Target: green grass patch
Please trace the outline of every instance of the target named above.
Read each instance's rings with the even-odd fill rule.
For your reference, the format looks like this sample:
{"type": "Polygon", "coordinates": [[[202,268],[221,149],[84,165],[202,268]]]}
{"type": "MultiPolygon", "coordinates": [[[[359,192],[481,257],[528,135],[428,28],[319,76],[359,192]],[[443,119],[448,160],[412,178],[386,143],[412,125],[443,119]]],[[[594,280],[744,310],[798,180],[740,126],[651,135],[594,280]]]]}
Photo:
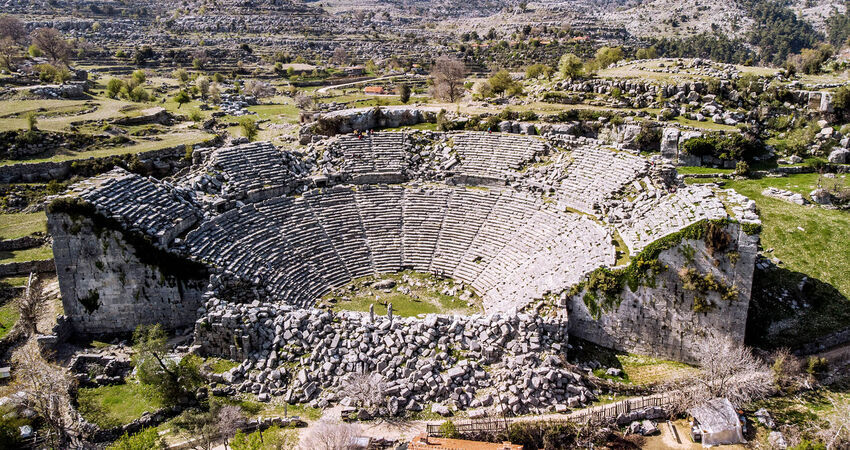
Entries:
{"type": "Polygon", "coordinates": [[[711,121],[700,121],[688,119],[678,115],[673,121],[683,125],[706,130],[715,131],[736,132],[740,131],[734,126],[722,124],[718,124],[711,121]]]}
{"type": "Polygon", "coordinates": [[[685,175],[692,175],[715,174],[730,174],[734,172],[734,169],[724,169],[707,167],[689,166],[682,166],[677,168],[677,173],[685,175]]]}
{"type": "Polygon", "coordinates": [[[287,104],[270,104],[268,105],[257,105],[248,107],[247,110],[257,113],[257,116],[261,119],[266,119],[271,121],[280,123],[284,122],[297,124],[300,110],[295,105],[287,104]]]}
{"type": "MultiPolygon", "coordinates": [[[[627,353],[603,347],[578,338],[571,338],[572,348],[569,353],[569,360],[579,362],[597,361],[605,367],[594,371],[594,375],[604,379],[636,385],[650,385],[674,379],[691,376],[698,372],[697,368],[683,363],[641,355],[627,353]],[[623,376],[615,377],[605,374],[607,368],[617,368],[623,370],[623,376]]],[[[622,397],[611,401],[623,400],[622,397]]]]}
{"type": "Polygon", "coordinates": [[[221,358],[209,358],[205,363],[206,366],[210,368],[213,373],[220,374],[226,372],[231,369],[238,366],[239,363],[229,360],[221,358]]]}
{"type": "Polygon", "coordinates": [[[287,404],[282,402],[263,403],[256,401],[256,396],[252,394],[245,394],[242,398],[224,397],[212,397],[211,404],[222,404],[239,406],[247,416],[253,418],[262,416],[267,417],[273,416],[288,417],[297,416],[303,419],[313,421],[320,419],[322,414],[322,410],[317,408],[313,408],[305,404],[287,404]]]}
{"type": "Polygon", "coordinates": [[[52,247],[49,245],[45,245],[40,247],[28,249],[11,251],[0,251],[0,263],[19,262],[52,259],[53,257],[52,247]]]}
{"type": "Polygon", "coordinates": [[[5,283],[11,286],[25,286],[28,280],[28,276],[14,276],[12,277],[6,277],[0,278],[0,283],[5,283]]]}
{"type": "Polygon", "coordinates": [[[355,280],[348,285],[324,296],[321,302],[332,306],[335,311],[345,310],[367,312],[372,304],[377,315],[387,314],[388,305],[392,304],[393,314],[402,317],[413,317],[423,314],[472,314],[482,311],[474,295],[469,301],[462,300],[458,297],[442,294],[443,288],[456,287],[453,280],[440,278],[430,274],[411,271],[405,271],[396,273],[365,277],[355,280]],[[372,281],[393,279],[398,284],[388,292],[371,286],[372,281]],[[407,288],[411,292],[401,292],[402,288],[407,288]],[[403,281],[406,276],[410,283],[403,281]]]}
{"type": "Polygon", "coordinates": [[[25,213],[0,214],[0,239],[14,239],[30,235],[37,232],[45,232],[47,219],[43,212],[25,213]]]}
{"type": "Polygon", "coordinates": [[[96,424],[102,428],[109,428],[126,424],[142,416],[143,412],[153,412],[162,406],[148,390],[145,386],[138,383],[128,382],[127,384],[79,389],[78,398],[81,414],[89,421],[96,424]]]}
{"type": "Polygon", "coordinates": [[[19,313],[14,301],[10,301],[0,307],[0,340],[9,333],[19,317],[19,313]]]}
{"type": "MultiPolygon", "coordinates": [[[[210,139],[214,136],[208,133],[195,130],[191,130],[183,132],[158,136],[156,140],[144,140],[131,145],[93,149],[79,152],[73,151],[67,151],[47,158],[26,160],[26,163],[53,162],[112,156],[137,153],[189,144],[193,145],[210,139]]],[[[0,165],[7,165],[19,163],[21,161],[3,160],[0,165]]]]}

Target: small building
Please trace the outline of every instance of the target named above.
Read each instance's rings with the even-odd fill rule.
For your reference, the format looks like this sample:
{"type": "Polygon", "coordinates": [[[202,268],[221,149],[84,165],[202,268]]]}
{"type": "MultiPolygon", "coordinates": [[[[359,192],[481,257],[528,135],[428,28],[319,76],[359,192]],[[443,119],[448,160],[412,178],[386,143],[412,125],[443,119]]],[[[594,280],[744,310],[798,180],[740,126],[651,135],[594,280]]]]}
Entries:
{"type": "Polygon", "coordinates": [[[425,434],[420,434],[411,441],[408,445],[408,450],[522,450],[523,446],[510,443],[511,442],[494,443],[457,439],[430,437],[425,434]]]}
{"type": "Polygon", "coordinates": [[[384,88],[381,86],[368,86],[364,88],[364,92],[365,94],[374,95],[381,95],[385,94],[384,88]]]}
{"type": "Polygon", "coordinates": [[[692,408],[688,412],[693,418],[691,425],[691,433],[694,441],[701,441],[704,446],[740,444],[746,442],[743,435],[744,420],[727,398],[717,398],[692,408]]]}

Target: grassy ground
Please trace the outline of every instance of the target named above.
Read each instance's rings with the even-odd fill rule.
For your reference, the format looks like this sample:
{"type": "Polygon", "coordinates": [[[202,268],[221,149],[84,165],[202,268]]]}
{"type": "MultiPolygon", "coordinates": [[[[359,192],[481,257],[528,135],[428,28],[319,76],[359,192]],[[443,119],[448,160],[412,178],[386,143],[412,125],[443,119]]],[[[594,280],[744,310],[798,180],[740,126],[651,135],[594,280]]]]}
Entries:
{"type": "Polygon", "coordinates": [[[131,145],[104,148],[79,152],[73,151],[67,151],[47,158],[35,159],[30,159],[25,161],[9,160],[0,161],[0,165],[6,165],[20,163],[24,162],[28,163],[47,162],[58,162],[78,159],[103,157],[137,153],[182,145],[196,144],[212,138],[211,134],[201,131],[188,129],[179,132],[159,135],[156,140],[141,141],[131,145]]]}
{"type": "Polygon", "coordinates": [[[104,428],[122,425],[138,418],[145,412],[152,412],[160,408],[161,404],[139,383],[128,382],[127,384],[79,389],[79,395],[80,411],[86,419],[104,428]]]}
{"type": "Polygon", "coordinates": [[[0,282],[5,283],[11,286],[25,286],[28,280],[28,276],[16,276],[14,277],[6,277],[0,278],[0,282]]]}
{"type": "Polygon", "coordinates": [[[391,303],[393,308],[393,314],[403,317],[412,317],[422,314],[440,313],[447,314],[471,314],[482,311],[474,298],[469,302],[464,301],[456,296],[450,296],[441,293],[443,287],[454,286],[453,281],[440,279],[432,275],[408,271],[382,275],[378,277],[366,277],[353,281],[348,288],[340,289],[323,297],[322,302],[332,304],[333,310],[369,311],[370,305],[374,305],[375,314],[383,315],[387,314],[387,305],[391,303]],[[368,286],[372,281],[390,279],[395,281],[399,284],[388,292],[368,286]],[[401,285],[410,288],[410,293],[398,292],[401,285]],[[413,283],[406,283],[402,281],[406,275],[413,283]],[[332,298],[337,303],[331,303],[332,298]]]}
{"type": "Polygon", "coordinates": [[[6,336],[18,319],[19,314],[14,302],[10,301],[0,308],[0,339],[6,336]]]}
{"type": "Polygon", "coordinates": [[[729,174],[735,171],[732,169],[721,169],[708,167],[686,166],[676,168],[678,173],[686,175],[705,174],[729,174]]]}
{"type": "Polygon", "coordinates": [[[769,336],[774,346],[794,346],[807,342],[816,337],[850,325],[850,280],[847,276],[850,270],[850,213],[811,206],[801,206],[762,196],[761,191],[768,186],[800,193],[806,195],[817,186],[818,174],[801,174],[785,177],[727,181],[725,185],[754,200],[758,206],[763,223],[761,243],[767,254],[780,260],[780,270],[756,273],[755,284],[771,291],[776,289],[810,303],[811,307],[796,310],[775,301],[770,294],[750,308],[755,321],[754,333],[755,343],[760,343],[759,336],[765,337],[766,324],[757,321],[775,321],[788,318],[801,323],[776,336],[769,336]],[[805,276],[809,281],[802,293],[798,287],[805,276]]]}
{"type": "Polygon", "coordinates": [[[218,374],[223,373],[239,365],[239,364],[233,361],[225,359],[219,358],[209,358],[205,363],[213,372],[218,374]]]}
{"type": "Polygon", "coordinates": [[[0,263],[21,262],[39,260],[52,259],[53,257],[52,247],[49,245],[29,249],[10,251],[0,251],[0,263]]]}
{"type": "MultiPolygon", "coordinates": [[[[623,375],[619,377],[613,377],[605,374],[606,369],[595,369],[594,374],[599,377],[636,385],[649,385],[664,382],[674,379],[692,376],[698,372],[697,368],[683,363],[639,355],[621,352],[599,346],[577,338],[571,338],[572,348],[568,356],[571,361],[584,362],[597,361],[607,368],[618,368],[623,371],[623,375]]],[[[623,398],[614,398],[607,402],[620,400],[623,398]]]]}
{"type": "Polygon", "coordinates": [[[253,418],[257,417],[284,416],[297,416],[303,419],[312,421],[317,420],[321,417],[322,410],[310,407],[304,404],[286,404],[281,399],[275,398],[275,402],[267,403],[263,403],[256,401],[256,396],[251,394],[246,394],[240,398],[232,398],[214,397],[211,403],[219,402],[225,404],[237,405],[244,411],[246,415],[253,418]],[[282,403],[275,403],[279,401],[282,403]]]}
{"type": "Polygon", "coordinates": [[[683,125],[690,126],[696,128],[712,131],[738,132],[738,130],[736,127],[728,125],[722,124],[718,124],[711,121],[700,121],[688,119],[681,116],[679,116],[674,119],[674,121],[683,125]]]}
{"type": "Polygon", "coordinates": [[[42,212],[36,213],[26,213],[0,214],[0,239],[13,239],[23,237],[41,231],[46,231],[46,215],[42,212]]]}

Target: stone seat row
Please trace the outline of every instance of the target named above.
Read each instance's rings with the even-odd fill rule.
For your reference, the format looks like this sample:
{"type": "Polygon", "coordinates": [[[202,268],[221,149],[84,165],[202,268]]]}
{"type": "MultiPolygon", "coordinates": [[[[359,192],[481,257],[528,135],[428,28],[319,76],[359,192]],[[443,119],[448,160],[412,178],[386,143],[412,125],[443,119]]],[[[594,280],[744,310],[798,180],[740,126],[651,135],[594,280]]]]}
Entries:
{"type": "Polygon", "coordinates": [[[613,263],[613,253],[602,250],[611,240],[603,227],[580,215],[552,210],[535,197],[511,191],[440,187],[412,188],[397,186],[375,186],[359,189],[338,186],[331,189],[310,191],[300,198],[277,198],[229,211],[206,222],[188,235],[186,240],[190,254],[203,261],[221,267],[245,280],[259,279],[273,296],[297,306],[306,306],[330,290],[360,276],[396,271],[407,268],[447,275],[472,284],[490,303],[504,309],[521,306],[530,299],[517,294],[542,295],[542,289],[521,292],[507,287],[503,280],[520,280],[532,277],[533,267],[550,275],[545,290],[558,288],[558,282],[576,280],[583,272],[571,278],[554,276],[559,270],[575,268],[580,270],[613,263]]]}

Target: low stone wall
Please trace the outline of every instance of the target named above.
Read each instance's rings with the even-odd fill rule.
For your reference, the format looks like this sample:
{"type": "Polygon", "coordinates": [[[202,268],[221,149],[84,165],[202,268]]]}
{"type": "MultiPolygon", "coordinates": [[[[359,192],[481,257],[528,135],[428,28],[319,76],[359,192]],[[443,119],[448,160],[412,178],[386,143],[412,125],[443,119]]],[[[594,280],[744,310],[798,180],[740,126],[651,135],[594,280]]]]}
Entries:
{"type": "Polygon", "coordinates": [[[49,259],[47,260],[41,260],[0,264],[0,276],[14,276],[27,275],[32,272],[39,273],[45,273],[55,271],[54,259],[49,259]]]}
{"type": "Polygon", "coordinates": [[[10,251],[26,249],[38,247],[44,244],[48,240],[44,237],[36,236],[25,236],[20,238],[4,240],[0,241],[0,251],[10,251]]]}
{"type": "Polygon", "coordinates": [[[580,293],[568,300],[570,334],[609,348],[687,362],[695,362],[698,354],[706,350],[701,346],[704,338],[710,336],[724,336],[743,343],[759,239],[758,235],[747,235],[738,224],[729,224],[723,229],[733,239],[727,251],[712,253],[704,241],[687,239],[675,246],[659,253],[658,260],[666,269],[656,276],[653,285],[639,286],[633,293],[627,286],[620,294],[620,303],[614,310],[602,312],[598,319],[592,316],[580,293]],[[679,272],[667,268],[689,268],[704,276],[710,273],[718,283],[737,290],[736,300],[723,299],[718,291],[701,293],[685,287],[679,272]],[[705,309],[695,306],[697,295],[712,305],[705,309]]]}
{"type": "MultiPolygon", "coordinates": [[[[22,163],[0,166],[0,184],[28,182],[44,182],[52,180],[63,180],[73,175],[72,163],[80,161],[88,162],[95,161],[108,160],[113,157],[103,157],[72,161],[29,163],[22,163]]],[[[185,145],[163,149],[137,153],[139,159],[178,159],[185,156],[185,145]]],[[[217,142],[217,137],[196,145],[207,146],[217,142]]]]}

